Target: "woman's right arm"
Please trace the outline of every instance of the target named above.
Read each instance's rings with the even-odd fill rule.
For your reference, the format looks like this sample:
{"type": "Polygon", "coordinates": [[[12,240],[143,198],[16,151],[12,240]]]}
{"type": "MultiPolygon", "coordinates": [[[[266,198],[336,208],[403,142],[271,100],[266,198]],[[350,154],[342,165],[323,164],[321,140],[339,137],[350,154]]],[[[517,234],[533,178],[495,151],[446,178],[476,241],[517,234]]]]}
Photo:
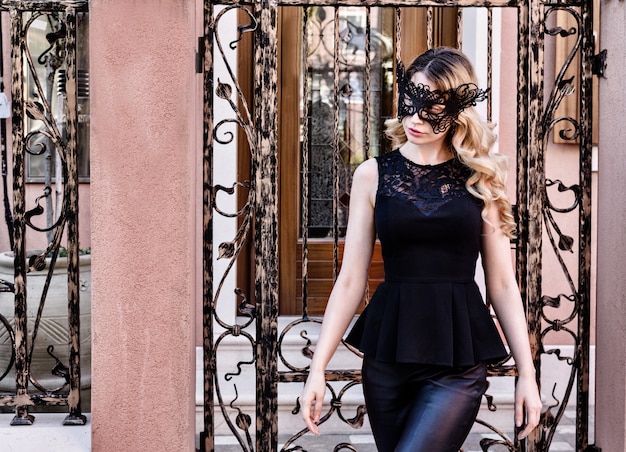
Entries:
{"type": "Polygon", "coordinates": [[[319,421],[325,392],[325,370],[351,321],[364,295],[375,238],[374,215],[374,206],[378,180],[378,171],[376,159],[370,159],[359,166],[354,173],[351,191],[349,215],[341,269],[328,300],[318,341],[316,345],[307,380],[300,397],[301,411],[305,423],[311,432],[317,435],[319,431],[317,425],[319,421]]]}

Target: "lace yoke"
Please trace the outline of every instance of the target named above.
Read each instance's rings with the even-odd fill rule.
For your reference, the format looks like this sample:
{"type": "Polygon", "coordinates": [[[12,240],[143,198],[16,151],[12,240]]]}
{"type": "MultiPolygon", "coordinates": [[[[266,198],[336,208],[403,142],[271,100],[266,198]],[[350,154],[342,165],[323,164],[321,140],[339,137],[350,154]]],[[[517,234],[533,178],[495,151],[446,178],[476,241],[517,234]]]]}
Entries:
{"type": "Polygon", "coordinates": [[[465,184],[471,172],[455,158],[435,165],[420,165],[408,159],[397,150],[392,152],[398,155],[387,158],[379,158],[379,176],[378,195],[399,197],[412,202],[422,214],[428,216],[452,199],[467,194],[465,184]]]}

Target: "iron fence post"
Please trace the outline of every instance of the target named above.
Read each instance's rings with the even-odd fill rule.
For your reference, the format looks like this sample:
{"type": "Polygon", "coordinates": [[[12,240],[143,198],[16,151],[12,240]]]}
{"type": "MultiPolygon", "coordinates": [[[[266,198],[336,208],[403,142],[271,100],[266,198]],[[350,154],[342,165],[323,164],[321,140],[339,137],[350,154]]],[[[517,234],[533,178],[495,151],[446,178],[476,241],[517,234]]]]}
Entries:
{"type": "Polygon", "coordinates": [[[577,375],[576,408],[576,445],[578,450],[584,450],[588,448],[589,436],[588,419],[589,415],[589,385],[591,324],[590,320],[591,306],[591,237],[592,217],[591,208],[592,182],[591,178],[592,170],[592,76],[592,67],[595,51],[594,46],[593,21],[593,0],[584,0],[581,5],[582,28],[581,33],[580,86],[580,118],[579,177],[581,189],[580,193],[579,216],[579,257],[578,280],[579,307],[578,320],[578,349],[576,354],[579,358],[577,375]]]}
{"type": "Polygon", "coordinates": [[[31,425],[34,421],[34,416],[30,415],[27,406],[29,401],[28,390],[29,373],[27,316],[25,220],[24,152],[23,131],[24,127],[23,90],[24,75],[23,70],[23,50],[24,42],[22,13],[12,8],[10,12],[11,20],[12,105],[13,151],[13,176],[15,244],[14,248],[15,320],[15,345],[16,357],[15,361],[16,379],[16,400],[15,404],[16,414],[11,423],[13,425],[31,425]]]}
{"type": "Polygon", "coordinates": [[[68,197],[66,215],[67,220],[68,262],[68,284],[69,348],[69,377],[70,391],[68,397],[69,413],[64,421],[64,425],[82,425],[86,424],[86,418],[81,412],[81,400],[80,339],[79,249],[78,214],[78,177],[77,144],[76,140],[78,111],[77,90],[76,41],[77,19],[76,12],[71,8],[67,8],[65,18],[67,28],[66,47],[66,83],[67,101],[66,156],[67,174],[65,184],[65,192],[68,197]]]}
{"type": "Polygon", "coordinates": [[[256,234],[255,239],[255,282],[257,302],[257,331],[256,354],[257,358],[256,395],[257,400],[256,439],[257,451],[276,451],[278,444],[277,400],[278,376],[277,353],[278,281],[278,227],[277,223],[278,205],[277,158],[277,104],[273,101],[278,98],[277,77],[277,7],[275,1],[261,0],[255,4],[255,12],[258,22],[255,61],[254,109],[256,118],[257,146],[252,167],[254,186],[256,191],[255,212],[256,234]]]}
{"type": "MultiPolygon", "coordinates": [[[[541,379],[541,364],[540,357],[542,345],[541,338],[541,310],[540,305],[542,290],[542,240],[543,230],[542,213],[544,208],[543,187],[545,187],[544,136],[542,117],[544,93],[544,2],[537,0],[529,0],[529,38],[528,112],[528,185],[528,239],[527,248],[528,258],[527,287],[526,298],[531,351],[535,365],[537,382],[541,379]]],[[[541,426],[533,430],[522,446],[522,450],[533,452],[542,450],[542,431],[541,426]]]]}
{"type": "Polygon", "coordinates": [[[204,387],[203,402],[203,421],[204,428],[200,435],[200,451],[205,452],[214,452],[214,405],[215,351],[213,339],[213,312],[215,308],[213,298],[213,215],[212,194],[213,179],[212,175],[213,167],[213,64],[213,41],[214,37],[213,2],[204,1],[204,24],[203,95],[204,99],[203,108],[203,250],[203,378],[204,387]]]}

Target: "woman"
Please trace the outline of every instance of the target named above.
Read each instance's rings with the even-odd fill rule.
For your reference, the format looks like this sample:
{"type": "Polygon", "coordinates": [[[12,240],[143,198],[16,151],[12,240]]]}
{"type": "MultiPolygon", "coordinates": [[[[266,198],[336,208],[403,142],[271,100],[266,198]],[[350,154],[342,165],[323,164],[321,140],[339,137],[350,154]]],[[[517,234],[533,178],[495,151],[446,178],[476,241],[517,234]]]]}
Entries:
{"type": "Polygon", "coordinates": [[[415,59],[406,71],[398,65],[398,118],[387,122],[387,133],[394,143],[394,151],[362,163],[354,173],[349,217],[342,267],[331,294],[308,377],[300,399],[304,421],[311,432],[317,434],[325,388],[325,369],[352,319],[363,296],[376,234],[380,238],[386,276],[346,340],[364,353],[362,373],[364,396],[373,433],[379,452],[456,452],[462,445],[476,417],[486,386],[486,366],[508,355],[473,278],[479,252],[485,272],[486,289],[516,363],[519,375],[515,393],[515,425],[520,428],[519,438],[525,438],[538,423],[541,409],[522,302],[511,264],[510,241],[515,227],[510,204],[505,194],[505,158],[490,151],[495,139],[492,128],[479,118],[473,106],[486,98],[486,92],[477,88],[471,62],[459,51],[446,47],[429,50],[415,59]]]}

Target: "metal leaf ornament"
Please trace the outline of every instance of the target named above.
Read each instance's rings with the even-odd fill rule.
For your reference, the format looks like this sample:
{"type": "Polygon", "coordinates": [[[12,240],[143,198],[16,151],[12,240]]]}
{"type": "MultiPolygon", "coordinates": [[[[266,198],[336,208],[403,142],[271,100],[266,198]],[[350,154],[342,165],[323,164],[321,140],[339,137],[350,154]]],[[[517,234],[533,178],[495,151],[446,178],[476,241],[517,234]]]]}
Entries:
{"type": "Polygon", "coordinates": [[[573,252],[573,248],[574,240],[571,236],[564,235],[560,235],[559,240],[559,249],[563,250],[564,251],[568,251],[573,252]]]}
{"type": "Polygon", "coordinates": [[[46,267],[46,263],[45,256],[41,255],[32,255],[29,259],[29,271],[41,271],[45,269],[46,267]]]}
{"type": "Polygon", "coordinates": [[[217,96],[223,99],[228,100],[231,98],[232,94],[232,89],[231,85],[221,82],[218,77],[218,85],[216,91],[217,96]]]}
{"type": "Polygon", "coordinates": [[[218,259],[227,258],[231,258],[234,256],[235,244],[232,242],[224,242],[219,245],[219,248],[218,259]]]}

